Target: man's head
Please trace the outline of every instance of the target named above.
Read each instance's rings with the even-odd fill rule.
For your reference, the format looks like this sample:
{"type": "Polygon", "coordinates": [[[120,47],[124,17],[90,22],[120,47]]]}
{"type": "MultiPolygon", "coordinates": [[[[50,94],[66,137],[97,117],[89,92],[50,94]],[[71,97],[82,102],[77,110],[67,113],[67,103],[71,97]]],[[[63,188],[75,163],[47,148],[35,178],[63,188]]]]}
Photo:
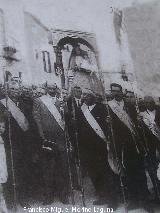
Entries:
{"type": "Polygon", "coordinates": [[[33,98],[37,97],[37,86],[33,85],[32,86],[32,96],[33,98]]]}
{"type": "Polygon", "coordinates": [[[102,103],[103,101],[103,96],[101,94],[97,93],[95,93],[96,100],[94,100],[98,103],[102,103]]]}
{"type": "Polygon", "coordinates": [[[155,102],[153,98],[154,97],[149,96],[145,96],[144,99],[145,105],[147,109],[151,111],[155,110],[155,102]]]}
{"type": "Polygon", "coordinates": [[[105,92],[106,98],[106,100],[109,101],[113,100],[113,97],[110,90],[108,90],[105,92]]]}
{"type": "Polygon", "coordinates": [[[32,95],[32,88],[26,85],[24,87],[23,85],[22,92],[22,96],[29,97],[33,96],[32,95]]]}
{"type": "Polygon", "coordinates": [[[0,99],[5,98],[6,90],[5,92],[5,87],[1,87],[0,90],[0,99]]]}
{"type": "Polygon", "coordinates": [[[2,135],[5,131],[5,127],[6,117],[4,113],[0,113],[0,135],[2,135]]]}
{"type": "Polygon", "coordinates": [[[79,86],[75,86],[72,90],[72,93],[73,97],[80,99],[82,95],[82,90],[79,86]]]}
{"type": "Polygon", "coordinates": [[[48,84],[46,87],[46,91],[50,96],[55,97],[57,93],[57,85],[55,84],[48,84]]]}
{"type": "Polygon", "coordinates": [[[33,96],[35,97],[39,97],[43,96],[46,92],[45,93],[45,89],[43,89],[43,88],[39,86],[40,87],[38,87],[34,89],[33,90],[33,96]]]}
{"type": "Polygon", "coordinates": [[[22,91],[21,90],[19,87],[15,87],[13,86],[9,88],[9,96],[15,99],[16,99],[20,96],[22,91]]]}
{"type": "Polygon", "coordinates": [[[110,86],[111,90],[111,94],[113,98],[114,98],[118,101],[121,101],[123,98],[122,86],[116,83],[112,83],[110,86]]]}
{"type": "Polygon", "coordinates": [[[63,101],[67,102],[66,101],[68,100],[68,94],[69,96],[68,91],[67,89],[62,89],[62,93],[63,101]]]}
{"type": "Polygon", "coordinates": [[[136,103],[136,99],[134,93],[134,92],[127,90],[126,89],[125,98],[125,102],[128,104],[135,105],[136,103]]]}
{"type": "Polygon", "coordinates": [[[61,96],[61,90],[58,88],[56,88],[56,97],[59,99],[61,96]]]}
{"type": "Polygon", "coordinates": [[[145,104],[144,99],[140,98],[138,100],[138,105],[140,112],[142,112],[146,111],[146,107],[145,104]]]}
{"type": "Polygon", "coordinates": [[[88,105],[89,106],[93,105],[93,103],[94,105],[96,101],[96,97],[93,91],[89,89],[84,89],[83,92],[83,99],[84,103],[88,105]]]}

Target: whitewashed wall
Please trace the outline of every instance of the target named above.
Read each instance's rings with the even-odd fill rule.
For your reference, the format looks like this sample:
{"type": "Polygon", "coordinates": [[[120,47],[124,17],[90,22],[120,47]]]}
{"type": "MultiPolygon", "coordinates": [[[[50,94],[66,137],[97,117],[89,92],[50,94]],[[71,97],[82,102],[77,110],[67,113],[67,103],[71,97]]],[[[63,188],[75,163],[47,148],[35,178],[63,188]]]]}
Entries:
{"type": "Polygon", "coordinates": [[[110,20],[110,14],[109,16],[110,6],[104,1],[92,0],[86,0],[84,4],[79,0],[75,1],[71,0],[72,1],[60,0],[62,1],[54,0],[55,1],[47,0],[22,0],[0,0],[0,6],[4,10],[5,18],[6,39],[7,43],[11,45],[15,45],[18,50],[19,57],[22,61],[12,64],[11,69],[15,74],[22,70],[23,74],[23,82],[33,82],[37,81],[41,82],[43,78],[48,78],[41,70],[41,64],[37,60],[35,64],[35,48],[39,51],[44,48],[48,48],[46,38],[46,34],[39,24],[33,21],[26,18],[26,12],[32,14],[32,16],[39,20],[45,27],[49,29],[54,28],[85,31],[88,32],[92,32],[96,34],[97,42],[98,45],[100,62],[103,70],[113,70],[113,71],[118,69],[117,61],[116,47],[112,29],[112,24],[110,20]]]}
{"type": "MultiPolygon", "coordinates": [[[[116,72],[120,71],[120,57],[114,33],[111,10],[110,6],[118,6],[119,8],[130,7],[125,9],[125,18],[127,22],[127,26],[129,39],[129,45],[134,66],[139,86],[143,88],[143,90],[148,92],[152,90],[158,94],[160,87],[158,90],[159,80],[159,64],[158,60],[159,52],[159,48],[157,48],[159,44],[159,37],[158,33],[159,19],[158,10],[159,6],[154,5],[155,0],[125,0],[121,1],[117,0],[109,1],[111,0],[87,0],[83,1],[79,0],[10,0],[0,0],[0,8],[3,12],[4,19],[3,21],[0,15],[0,22],[5,28],[4,40],[0,41],[16,47],[18,51],[15,56],[21,60],[19,61],[7,66],[6,69],[17,75],[21,71],[24,83],[40,83],[51,80],[58,82],[60,85],[60,79],[54,75],[54,72],[51,74],[44,73],[41,58],[41,51],[45,50],[49,51],[53,60],[51,60],[53,66],[54,58],[55,60],[52,48],[48,45],[47,38],[47,30],[53,28],[84,31],[88,32],[92,32],[96,34],[100,63],[103,72],[116,72]],[[155,39],[151,42],[152,32],[155,39]],[[151,2],[148,7],[145,2],[151,2]],[[145,55],[144,57],[143,47],[145,50],[145,55]],[[145,34],[145,39],[143,39],[143,34],[145,34]],[[144,48],[148,45],[148,49],[144,48]],[[38,59],[35,55],[38,54],[38,59]]],[[[106,79],[106,86],[109,86],[110,79],[108,79],[109,75],[105,73],[106,79]]],[[[0,74],[2,77],[2,70],[0,74]]]]}
{"type": "Polygon", "coordinates": [[[160,27],[159,29],[160,23],[160,1],[153,1],[139,5],[132,7],[125,10],[126,20],[127,29],[131,53],[134,65],[135,73],[136,73],[138,85],[145,94],[147,94],[160,97],[160,27]]]}

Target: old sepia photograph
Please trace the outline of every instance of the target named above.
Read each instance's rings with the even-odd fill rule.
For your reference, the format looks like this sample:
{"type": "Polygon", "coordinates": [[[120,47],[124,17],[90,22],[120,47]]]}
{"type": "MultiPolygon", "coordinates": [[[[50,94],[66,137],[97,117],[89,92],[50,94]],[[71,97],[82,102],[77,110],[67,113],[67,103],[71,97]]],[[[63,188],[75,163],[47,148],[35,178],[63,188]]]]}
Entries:
{"type": "Polygon", "coordinates": [[[0,213],[109,213],[160,213],[160,208],[160,0],[0,0],[0,213]]]}

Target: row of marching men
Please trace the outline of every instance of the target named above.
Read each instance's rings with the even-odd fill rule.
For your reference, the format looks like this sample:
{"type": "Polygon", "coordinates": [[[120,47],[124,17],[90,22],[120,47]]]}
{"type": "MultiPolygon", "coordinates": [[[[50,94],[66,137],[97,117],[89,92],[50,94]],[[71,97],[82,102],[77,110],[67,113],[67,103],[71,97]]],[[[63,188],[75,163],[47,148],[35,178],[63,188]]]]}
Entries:
{"type": "Polygon", "coordinates": [[[111,88],[111,94],[107,98],[108,100],[104,103],[102,98],[90,90],[83,90],[83,95],[81,88],[74,87],[74,92],[67,102],[68,108],[68,121],[66,121],[69,132],[71,144],[78,149],[81,162],[82,171],[88,174],[95,188],[98,199],[93,202],[94,205],[102,205],[106,204],[115,209],[122,203],[124,203],[126,211],[130,209],[142,208],[152,213],[154,204],[159,204],[159,170],[158,166],[159,164],[160,116],[160,110],[155,104],[153,98],[148,96],[139,100],[135,97],[134,92],[127,91],[124,95],[122,86],[113,82],[110,86],[111,88]],[[74,145],[78,143],[78,147],[74,145]],[[152,194],[152,188],[154,192],[152,194]]]}
{"type": "Polygon", "coordinates": [[[70,96],[66,90],[61,91],[55,84],[37,88],[31,88],[27,87],[21,88],[13,87],[9,89],[1,87],[0,98],[0,148],[1,153],[0,178],[3,189],[1,193],[1,197],[3,212],[7,211],[5,203],[12,208],[11,204],[19,204],[25,207],[35,201],[41,201],[45,204],[49,204],[53,202],[57,199],[66,205],[70,202],[69,197],[72,197],[72,204],[74,204],[74,190],[79,190],[81,194],[83,204],[85,205],[85,197],[83,180],[86,175],[90,178],[95,189],[96,193],[98,199],[94,201],[93,205],[101,205],[106,204],[115,209],[123,202],[126,209],[139,208],[147,209],[148,212],[153,212],[152,203],[159,203],[159,170],[158,166],[159,162],[160,118],[160,112],[152,97],[146,97],[142,100],[138,101],[135,97],[133,92],[127,91],[124,97],[121,85],[113,83],[111,86],[111,93],[104,104],[102,97],[89,89],[82,89],[77,86],[73,87],[70,96]],[[148,183],[150,179],[150,186],[148,183]]]}

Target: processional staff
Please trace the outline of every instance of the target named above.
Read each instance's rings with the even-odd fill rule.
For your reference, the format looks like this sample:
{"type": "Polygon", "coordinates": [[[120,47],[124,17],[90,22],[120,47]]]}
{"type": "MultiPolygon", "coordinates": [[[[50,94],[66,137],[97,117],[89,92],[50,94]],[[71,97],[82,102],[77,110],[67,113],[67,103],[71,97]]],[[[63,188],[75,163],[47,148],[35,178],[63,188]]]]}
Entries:
{"type": "Polygon", "coordinates": [[[125,211],[127,213],[128,213],[127,204],[127,202],[126,187],[124,183],[125,173],[125,169],[120,159],[119,159],[116,145],[115,140],[113,128],[112,123],[112,119],[110,113],[110,109],[108,103],[108,101],[106,97],[105,90],[106,92],[104,78],[102,70],[100,68],[99,76],[102,87],[102,90],[105,103],[108,115],[108,122],[110,126],[110,132],[107,145],[108,157],[108,161],[111,166],[111,163],[115,167],[116,173],[118,173],[119,174],[120,184],[123,200],[125,211]],[[113,150],[111,150],[111,145],[113,145],[113,150]],[[114,155],[113,153],[114,151],[114,155]]]}
{"type": "MultiPolygon", "coordinates": [[[[17,211],[17,200],[16,183],[15,172],[13,156],[13,150],[12,141],[11,136],[12,138],[11,129],[10,116],[10,112],[8,106],[8,101],[9,95],[8,97],[9,83],[9,78],[7,70],[6,72],[6,68],[7,62],[6,60],[4,64],[3,62],[3,73],[4,87],[5,91],[6,107],[7,111],[8,125],[8,135],[10,148],[11,164],[12,175],[13,187],[13,196],[14,212],[16,213],[17,211]]],[[[8,59],[6,58],[5,57],[5,56],[3,57],[7,60],[8,59]]],[[[4,58],[3,60],[4,61],[4,58]]]]}
{"type": "MultiPolygon", "coordinates": [[[[68,127],[66,123],[66,108],[68,108],[67,104],[63,98],[63,96],[61,93],[61,101],[60,112],[62,117],[64,121],[65,126],[64,126],[65,142],[67,157],[68,169],[69,177],[70,187],[71,193],[71,197],[72,205],[75,205],[74,193],[73,189],[72,174],[71,166],[70,157],[71,148],[71,144],[68,131],[68,127]]],[[[68,112],[68,109],[67,110],[68,112]]]]}

